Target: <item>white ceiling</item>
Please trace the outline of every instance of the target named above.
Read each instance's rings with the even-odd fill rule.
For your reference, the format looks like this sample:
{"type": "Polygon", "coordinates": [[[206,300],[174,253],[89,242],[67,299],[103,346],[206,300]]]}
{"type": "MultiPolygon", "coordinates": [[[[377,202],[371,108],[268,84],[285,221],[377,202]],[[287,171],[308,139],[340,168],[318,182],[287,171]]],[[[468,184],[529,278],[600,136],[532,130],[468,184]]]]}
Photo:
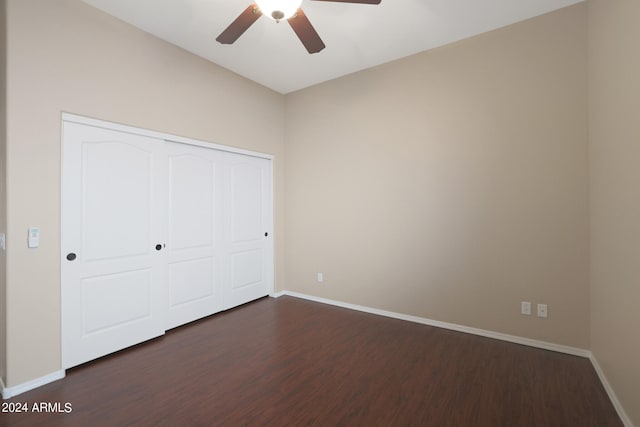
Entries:
{"type": "Polygon", "coordinates": [[[326,45],[323,51],[310,56],[286,21],[277,23],[263,16],[255,23],[232,45],[222,45],[214,40],[239,14],[251,4],[253,0],[82,0],[139,28],[243,76],[281,93],[286,93],[478,34],[577,3],[583,0],[382,0],[380,5],[351,4],[323,1],[303,0],[302,8],[326,45]]]}

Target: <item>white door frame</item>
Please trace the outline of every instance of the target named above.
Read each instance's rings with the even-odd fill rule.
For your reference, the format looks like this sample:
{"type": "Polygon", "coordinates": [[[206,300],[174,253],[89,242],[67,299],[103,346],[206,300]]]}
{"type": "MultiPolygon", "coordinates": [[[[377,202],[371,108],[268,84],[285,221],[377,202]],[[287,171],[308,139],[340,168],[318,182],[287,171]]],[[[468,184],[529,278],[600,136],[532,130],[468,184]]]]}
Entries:
{"type": "Polygon", "coordinates": [[[70,122],[118,131],[164,140],[168,142],[172,142],[199,146],[212,149],[272,160],[275,159],[273,155],[263,153],[219,144],[175,135],[163,132],[155,131],[92,118],[64,112],[62,114],[62,122],[70,122]]]}

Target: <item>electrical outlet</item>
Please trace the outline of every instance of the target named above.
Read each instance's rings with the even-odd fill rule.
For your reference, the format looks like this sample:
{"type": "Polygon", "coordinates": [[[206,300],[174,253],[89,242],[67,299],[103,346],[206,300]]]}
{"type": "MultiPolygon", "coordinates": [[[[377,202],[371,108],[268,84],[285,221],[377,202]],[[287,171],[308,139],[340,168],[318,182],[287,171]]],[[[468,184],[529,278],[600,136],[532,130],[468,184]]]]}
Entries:
{"type": "Polygon", "coordinates": [[[538,304],[537,307],[537,316],[543,318],[547,318],[548,315],[547,304],[538,304]]]}
{"type": "Polygon", "coordinates": [[[323,274],[322,272],[318,272],[317,275],[317,281],[320,283],[324,282],[323,281],[323,274]]]}
{"type": "Polygon", "coordinates": [[[531,302],[526,301],[522,301],[521,304],[521,314],[526,315],[531,315],[531,302]]]}

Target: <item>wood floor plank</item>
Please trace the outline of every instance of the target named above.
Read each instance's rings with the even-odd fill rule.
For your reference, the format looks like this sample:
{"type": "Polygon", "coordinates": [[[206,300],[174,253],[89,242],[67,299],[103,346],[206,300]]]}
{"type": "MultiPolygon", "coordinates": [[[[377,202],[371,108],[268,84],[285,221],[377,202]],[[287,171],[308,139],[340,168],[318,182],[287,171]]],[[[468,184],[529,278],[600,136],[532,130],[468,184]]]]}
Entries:
{"type": "Polygon", "coordinates": [[[595,372],[587,359],[292,298],[282,297],[278,299],[266,298],[173,330],[162,337],[68,371],[66,378],[4,402],[49,403],[72,404],[72,413],[0,413],[0,426],[329,426],[623,426],[595,372]]]}

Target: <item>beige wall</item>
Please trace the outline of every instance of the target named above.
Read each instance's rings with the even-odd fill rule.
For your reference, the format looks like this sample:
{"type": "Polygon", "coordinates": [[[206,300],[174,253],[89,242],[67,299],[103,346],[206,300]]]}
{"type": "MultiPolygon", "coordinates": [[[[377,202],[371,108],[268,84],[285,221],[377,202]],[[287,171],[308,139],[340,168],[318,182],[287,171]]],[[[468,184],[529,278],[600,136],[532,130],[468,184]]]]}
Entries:
{"type": "Polygon", "coordinates": [[[587,349],[589,345],[587,96],[586,55],[586,6],[582,4],[441,48],[331,81],[287,96],[286,234],[286,283],[289,290],[342,301],[587,349]],[[549,304],[549,319],[519,315],[521,300],[549,304]],[[316,272],[324,272],[324,283],[316,283],[316,272]]]}
{"type": "Polygon", "coordinates": [[[0,374],[8,387],[60,370],[59,238],[60,204],[60,112],[66,111],[276,155],[276,282],[277,288],[593,350],[633,421],[640,423],[639,341],[623,333],[640,322],[632,304],[640,299],[635,244],[640,242],[638,168],[640,129],[635,115],[640,110],[637,77],[640,70],[637,48],[639,4],[630,0],[591,0],[588,5],[589,31],[587,38],[587,6],[583,4],[313,87],[284,97],[152,37],[75,0],[8,0],[7,85],[7,153],[4,149],[4,122],[0,122],[0,231],[5,225],[5,207],[8,201],[8,272],[0,252],[0,297],[8,296],[6,316],[0,303],[0,374]],[[550,304],[547,321],[519,315],[520,300],[550,304]],[[42,246],[29,252],[24,243],[27,227],[35,225],[42,227],[42,246]],[[8,185],[7,201],[3,194],[4,166],[8,185]],[[317,271],[326,274],[321,285],[315,279],[317,271]]]}
{"type": "MultiPolygon", "coordinates": [[[[0,1],[0,233],[6,233],[6,133],[6,12],[6,2],[3,0],[0,1]]],[[[4,383],[6,380],[6,289],[6,252],[0,249],[0,378],[4,383]]]]}
{"type": "Polygon", "coordinates": [[[13,386],[60,369],[60,119],[64,111],[268,153],[275,155],[276,231],[276,283],[282,287],[283,267],[283,143],[284,99],[280,95],[151,36],[92,8],[77,0],[8,0],[8,21],[8,258],[7,367],[6,384],[13,386]],[[28,226],[41,226],[41,247],[35,251],[26,249],[25,238],[28,226]]]}
{"type": "Polygon", "coordinates": [[[637,335],[640,322],[640,264],[638,257],[640,250],[640,123],[638,115],[640,111],[640,58],[638,51],[640,40],[640,2],[631,0],[590,0],[589,5],[589,75],[591,194],[591,340],[593,352],[633,423],[640,426],[640,340],[637,335]]]}

